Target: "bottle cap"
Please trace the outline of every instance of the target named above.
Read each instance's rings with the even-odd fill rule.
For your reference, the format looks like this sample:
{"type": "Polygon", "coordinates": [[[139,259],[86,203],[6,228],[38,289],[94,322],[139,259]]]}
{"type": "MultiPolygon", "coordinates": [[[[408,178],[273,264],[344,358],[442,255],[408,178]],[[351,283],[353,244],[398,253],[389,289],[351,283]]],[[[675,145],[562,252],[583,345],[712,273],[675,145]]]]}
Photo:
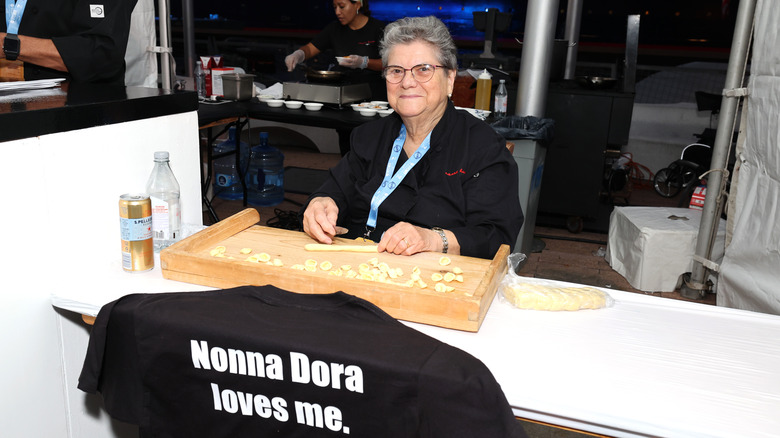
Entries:
{"type": "Polygon", "coordinates": [[[485,69],[480,74],[478,77],[478,79],[491,79],[492,77],[489,72],[485,69]]]}
{"type": "Polygon", "coordinates": [[[157,160],[169,160],[169,152],[167,151],[157,151],[155,152],[154,153],[154,159],[157,160]]]}
{"type": "Polygon", "coordinates": [[[269,133],[264,131],[259,133],[260,139],[268,139],[269,133]]]}
{"type": "Polygon", "coordinates": [[[500,79],[500,83],[503,83],[501,84],[505,83],[505,80],[504,79],[500,79]]]}

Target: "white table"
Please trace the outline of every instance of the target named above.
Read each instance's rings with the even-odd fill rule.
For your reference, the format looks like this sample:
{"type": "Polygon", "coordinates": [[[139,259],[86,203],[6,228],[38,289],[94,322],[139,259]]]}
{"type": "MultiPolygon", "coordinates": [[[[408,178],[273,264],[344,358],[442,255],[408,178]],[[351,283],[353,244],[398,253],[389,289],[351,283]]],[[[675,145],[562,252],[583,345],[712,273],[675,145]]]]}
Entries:
{"type": "MultiPolygon", "coordinates": [[[[624,276],[634,288],[649,292],[673,292],[680,284],[680,275],[691,271],[702,212],[698,210],[686,208],[650,207],[615,207],[611,215],[610,220],[606,260],[615,271],[624,276]]],[[[721,219],[713,247],[712,260],[718,262],[723,258],[725,247],[725,221],[721,219]]]]}
{"type": "MultiPolygon", "coordinates": [[[[501,385],[516,415],[524,418],[611,436],[663,436],[764,437],[777,436],[780,423],[780,317],[619,291],[608,291],[616,301],[614,306],[596,311],[560,312],[521,311],[495,299],[479,332],[471,333],[413,323],[407,325],[467,352],[484,361],[501,385]]],[[[126,274],[120,270],[107,265],[90,284],[114,285],[120,288],[60,288],[52,293],[52,302],[56,307],[95,316],[102,305],[126,293],[201,290],[207,288],[163,279],[159,269],[143,274],[126,274]]]]}

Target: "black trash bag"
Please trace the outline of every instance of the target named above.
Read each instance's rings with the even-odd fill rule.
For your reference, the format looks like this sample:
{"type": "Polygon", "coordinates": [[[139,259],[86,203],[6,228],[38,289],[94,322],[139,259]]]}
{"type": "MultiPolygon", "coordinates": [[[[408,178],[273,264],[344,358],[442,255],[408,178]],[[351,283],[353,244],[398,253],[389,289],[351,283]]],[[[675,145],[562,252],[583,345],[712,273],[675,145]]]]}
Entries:
{"type": "Polygon", "coordinates": [[[511,115],[490,124],[494,130],[508,140],[515,139],[524,139],[537,140],[546,143],[552,141],[554,130],[554,120],[547,118],[540,118],[532,116],[517,116],[511,115]]]}

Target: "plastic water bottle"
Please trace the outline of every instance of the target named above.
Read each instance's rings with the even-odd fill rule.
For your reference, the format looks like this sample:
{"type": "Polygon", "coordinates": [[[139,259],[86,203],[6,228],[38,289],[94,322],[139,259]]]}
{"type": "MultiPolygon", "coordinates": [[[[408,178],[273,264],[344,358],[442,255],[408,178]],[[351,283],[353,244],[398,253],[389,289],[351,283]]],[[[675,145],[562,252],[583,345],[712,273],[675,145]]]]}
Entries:
{"type": "Polygon", "coordinates": [[[284,156],[278,149],[268,144],[268,132],[260,132],[260,144],[252,149],[247,177],[247,202],[254,206],[272,206],[280,204],[284,198],[284,156]]]}
{"type": "Polygon", "coordinates": [[[196,89],[199,99],[206,99],[206,75],[202,65],[202,61],[197,61],[194,74],[195,78],[195,83],[196,89]]]}
{"type": "Polygon", "coordinates": [[[508,94],[505,84],[505,80],[501,79],[497,90],[495,94],[494,103],[494,111],[495,119],[501,119],[505,117],[507,112],[507,108],[508,94]]]}
{"type": "Polygon", "coordinates": [[[153,244],[154,251],[158,252],[174,243],[180,239],[181,223],[180,192],[180,187],[169,165],[169,152],[165,151],[154,152],[154,167],[146,185],[146,190],[151,199],[153,244]]]}
{"type": "Polygon", "coordinates": [[[228,200],[243,200],[243,188],[239,176],[241,172],[241,168],[246,168],[246,164],[248,160],[249,150],[248,145],[244,142],[238,142],[235,127],[230,127],[228,131],[228,139],[213,146],[213,155],[235,152],[239,145],[241,156],[239,160],[239,168],[237,168],[235,155],[231,154],[215,159],[213,164],[214,170],[214,182],[213,186],[215,195],[220,198],[228,200]]]}

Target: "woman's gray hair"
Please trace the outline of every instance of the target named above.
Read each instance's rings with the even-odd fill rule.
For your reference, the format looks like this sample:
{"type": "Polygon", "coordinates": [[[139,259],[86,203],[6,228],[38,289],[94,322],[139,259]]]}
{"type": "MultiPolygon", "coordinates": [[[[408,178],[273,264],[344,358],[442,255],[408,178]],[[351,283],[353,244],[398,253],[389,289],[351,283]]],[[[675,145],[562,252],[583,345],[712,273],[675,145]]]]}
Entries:
{"type": "Polygon", "coordinates": [[[457,48],[448,29],[444,23],[433,15],[425,17],[405,17],[393,22],[386,26],[383,39],[380,44],[380,50],[383,66],[387,66],[389,53],[395,46],[420,41],[430,44],[436,49],[439,64],[449,69],[457,70],[457,48]]]}

